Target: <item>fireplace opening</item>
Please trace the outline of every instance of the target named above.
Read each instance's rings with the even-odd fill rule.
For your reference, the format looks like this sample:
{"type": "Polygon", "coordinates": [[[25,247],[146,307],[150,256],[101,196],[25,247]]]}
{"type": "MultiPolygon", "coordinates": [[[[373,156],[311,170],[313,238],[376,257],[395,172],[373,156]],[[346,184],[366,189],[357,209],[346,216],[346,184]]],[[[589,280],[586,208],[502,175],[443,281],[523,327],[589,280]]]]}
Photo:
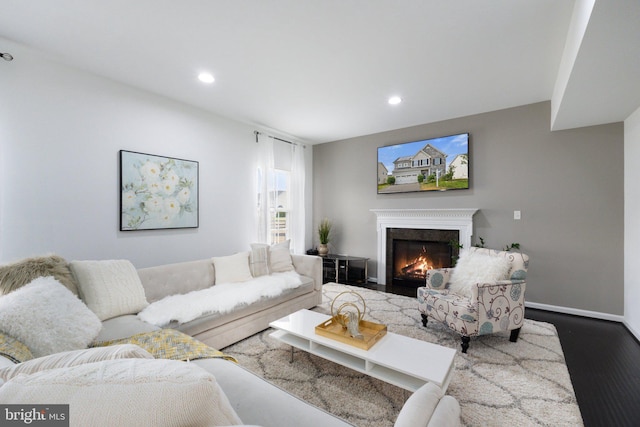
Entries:
{"type": "Polygon", "coordinates": [[[386,283],[390,285],[416,288],[424,285],[428,269],[447,268],[452,267],[452,260],[458,256],[458,247],[450,242],[459,240],[459,232],[455,230],[410,229],[399,228],[388,228],[387,233],[387,279],[386,283]]]}

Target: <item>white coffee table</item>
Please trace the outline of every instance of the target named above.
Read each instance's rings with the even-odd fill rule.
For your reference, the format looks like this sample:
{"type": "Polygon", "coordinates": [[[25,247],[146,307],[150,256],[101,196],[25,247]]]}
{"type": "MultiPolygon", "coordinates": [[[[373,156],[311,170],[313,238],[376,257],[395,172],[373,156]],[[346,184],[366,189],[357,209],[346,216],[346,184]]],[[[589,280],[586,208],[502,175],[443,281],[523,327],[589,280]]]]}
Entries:
{"type": "Polygon", "coordinates": [[[429,381],[446,391],[453,373],[456,350],[389,332],[368,351],[316,334],[315,327],[330,318],[331,316],[307,310],[301,310],[269,324],[277,330],[269,335],[282,342],[292,346],[292,353],[294,347],[413,392],[429,381]]]}

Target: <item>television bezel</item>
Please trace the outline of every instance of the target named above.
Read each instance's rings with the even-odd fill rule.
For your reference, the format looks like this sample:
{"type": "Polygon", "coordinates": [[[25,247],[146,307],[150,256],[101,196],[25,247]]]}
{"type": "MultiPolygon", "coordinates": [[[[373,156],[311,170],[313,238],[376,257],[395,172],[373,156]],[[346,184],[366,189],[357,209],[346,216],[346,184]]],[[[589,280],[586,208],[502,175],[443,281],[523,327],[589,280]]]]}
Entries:
{"type": "MultiPolygon", "coordinates": [[[[454,190],[467,190],[471,188],[471,168],[472,164],[470,156],[471,132],[462,132],[453,134],[410,141],[381,146],[377,148],[377,171],[376,175],[377,189],[377,194],[385,194],[414,193],[419,192],[423,193],[442,192],[446,192],[454,190]],[[383,152],[392,150],[402,152],[404,147],[414,145],[419,148],[416,149],[415,154],[430,143],[434,148],[446,154],[445,166],[444,173],[448,172],[451,164],[459,154],[466,155],[467,165],[467,170],[466,187],[453,188],[449,187],[428,188],[416,181],[415,183],[387,184],[385,185],[380,183],[379,166],[381,162],[381,156],[383,152]],[[449,144],[453,138],[466,136],[466,153],[450,150],[446,151],[446,147],[443,146],[447,140],[449,144]],[[404,188],[397,188],[396,185],[404,185],[404,188]],[[383,191],[387,188],[393,188],[389,191],[383,191]]],[[[394,161],[399,158],[408,155],[404,154],[395,157],[394,161]]],[[[389,177],[393,170],[388,170],[389,177]]],[[[438,187],[441,181],[438,177],[438,187]]]]}

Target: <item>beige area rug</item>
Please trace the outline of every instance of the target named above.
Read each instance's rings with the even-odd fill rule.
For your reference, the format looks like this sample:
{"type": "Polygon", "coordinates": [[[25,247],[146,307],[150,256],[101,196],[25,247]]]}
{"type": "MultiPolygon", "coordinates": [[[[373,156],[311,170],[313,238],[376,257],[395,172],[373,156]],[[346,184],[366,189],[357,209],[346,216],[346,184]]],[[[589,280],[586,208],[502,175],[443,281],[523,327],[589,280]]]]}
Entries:
{"type": "MultiPolygon", "coordinates": [[[[583,424],[557,333],[553,325],[526,319],[517,343],[510,343],[508,333],[503,333],[472,339],[467,355],[460,353],[459,337],[440,324],[431,321],[427,328],[422,327],[416,299],[367,289],[336,284],[324,284],[324,303],[313,310],[329,314],[331,300],[342,291],[353,290],[361,294],[367,302],[366,320],[386,324],[391,332],[457,349],[456,371],[446,393],[458,399],[461,406],[461,422],[465,426],[579,426],[583,424]]],[[[392,426],[410,392],[296,349],[294,356],[294,363],[290,363],[290,347],[269,337],[271,328],[224,349],[225,353],[235,356],[242,365],[262,377],[305,400],[358,426],[367,427],[392,426]]]]}

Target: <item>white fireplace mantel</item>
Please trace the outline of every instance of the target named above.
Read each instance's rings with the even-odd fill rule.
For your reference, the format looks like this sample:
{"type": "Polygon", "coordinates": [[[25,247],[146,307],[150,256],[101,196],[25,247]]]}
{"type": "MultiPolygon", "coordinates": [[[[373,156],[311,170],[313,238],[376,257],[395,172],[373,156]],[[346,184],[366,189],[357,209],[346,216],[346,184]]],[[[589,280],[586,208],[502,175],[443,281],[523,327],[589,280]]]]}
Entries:
{"type": "Polygon", "coordinates": [[[377,232],[378,236],[377,243],[377,278],[379,284],[384,284],[386,277],[386,262],[387,228],[393,228],[459,230],[459,242],[466,248],[471,247],[471,239],[473,232],[473,216],[479,209],[370,209],[377,215],[377,232]]]}

